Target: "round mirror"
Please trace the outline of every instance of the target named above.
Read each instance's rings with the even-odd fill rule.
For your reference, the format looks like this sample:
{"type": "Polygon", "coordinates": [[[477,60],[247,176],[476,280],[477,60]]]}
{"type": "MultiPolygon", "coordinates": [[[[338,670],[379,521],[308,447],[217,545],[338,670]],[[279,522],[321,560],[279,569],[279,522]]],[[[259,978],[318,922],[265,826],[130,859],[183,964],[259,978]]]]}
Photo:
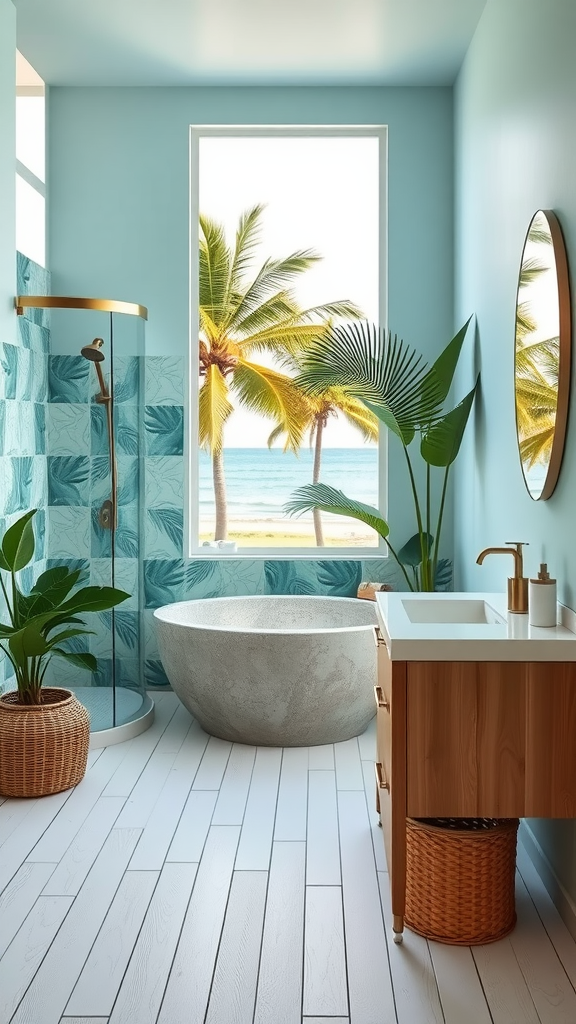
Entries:
{"type": "Polygon", "coordinates": [[[530,496],[535,500],[550,498],[558,479],[565,441],[570,383],[571,345],[571,324],[569,282],[565,246],[557,218],[551,211],[540,210],[533,217],[526,236],[522,256],[517,293],[515,339],[515,399],[517,434],[523,476],[530,496]]]}

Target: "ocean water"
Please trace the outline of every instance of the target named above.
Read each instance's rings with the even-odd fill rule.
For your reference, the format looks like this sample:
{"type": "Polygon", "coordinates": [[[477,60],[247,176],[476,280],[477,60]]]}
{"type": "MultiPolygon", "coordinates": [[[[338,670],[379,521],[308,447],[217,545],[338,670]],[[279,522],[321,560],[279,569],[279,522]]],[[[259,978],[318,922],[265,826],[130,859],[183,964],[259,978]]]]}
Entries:
{"type": "MultiPolygon", "coordinates": [[[[283,515],[282,508],[294,489],[312,481],[313,453],[309,448],[302,449],[299,455],[277,449],[259,448],[229,448],[224,450],[224,458],[229,519],[278,517],[283,515]]],[[[373,447],[359,448],[326,448],[322,455],[321,482],[336,487],[349,497],[378,507],[378,484],[377,449],[373,447]]],[[[199,466],[199,505],[201,521],[211,518],[214,512],[211,461],[206,452],[201,452],[199,466]]]]}

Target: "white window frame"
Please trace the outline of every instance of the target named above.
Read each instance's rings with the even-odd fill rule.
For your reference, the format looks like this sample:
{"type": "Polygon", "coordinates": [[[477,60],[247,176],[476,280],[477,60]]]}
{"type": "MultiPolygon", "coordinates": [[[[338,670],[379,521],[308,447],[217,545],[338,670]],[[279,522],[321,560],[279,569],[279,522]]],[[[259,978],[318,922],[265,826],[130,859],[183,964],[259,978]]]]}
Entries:
{"type": "MultiPolygon", "coordinates": [[[[199,297],[198,226],[199,216],[199,158],[200,138],[207,137],[375,137],[379,140],[379,192],[378,196],[379,284],[378,293],[380,326],[387,331],[388,319],[388,133],[387,125],[190,125],[189,236],[190,296],[188,362],[188,398],[185,408],[185,438],[184,442],[185,484],[184,535],[187,539],[187,557],[222,558],[336,560],[365,559],[388,556],[388,549],[381,537],[376,547],[242,547],[232,553],[199,546],[199,507],[197,489],[199,474],[199,444],[192,444],[192,438],[198,438],[198,365],[196,352],[199,297]]],[[[383,517],[387,519],[388,497],[388,430],[380,423],[378,447],[378,506],[383,517]]]]}

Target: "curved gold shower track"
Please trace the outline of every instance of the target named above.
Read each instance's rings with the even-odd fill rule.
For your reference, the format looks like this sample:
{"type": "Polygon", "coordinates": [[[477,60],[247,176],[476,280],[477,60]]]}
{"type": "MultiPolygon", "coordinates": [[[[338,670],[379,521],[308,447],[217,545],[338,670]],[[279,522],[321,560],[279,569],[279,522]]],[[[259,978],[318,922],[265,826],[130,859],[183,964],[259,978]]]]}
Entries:
{"type": "Polygon", "coordinates": [[[146,307],[139,304],[116,300],[95,298],[76,297],[44,296],[22,295],[16,298],[16,313],[22,316],[25,308],[54,308],[87,309],[138,316],[144,320],[148,320],[148,311],[146,307]]]}

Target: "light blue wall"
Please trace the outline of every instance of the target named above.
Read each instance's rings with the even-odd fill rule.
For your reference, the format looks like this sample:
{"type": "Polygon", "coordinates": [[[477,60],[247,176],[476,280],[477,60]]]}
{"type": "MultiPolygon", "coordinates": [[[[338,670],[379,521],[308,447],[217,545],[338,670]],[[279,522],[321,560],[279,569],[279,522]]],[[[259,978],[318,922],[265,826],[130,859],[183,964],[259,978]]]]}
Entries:
{"type": "MultiPolygon", "coordinates": [[[[510,568],[503,559],[488,559],[480,569],[474,562],[481,547],[515,539],[528,541],[526,570],[532,576],[543,559],[558,579],[560,601],[576,608],[576,546],[574,542],[576,498],[576,416],[572,409],[562,472],[552,499],[535,503],[528,495],[522,479],[515,436],[513,378],[515,296],[522,246],[529,221],[537,208],[555,209],[563,230],[571,266],[573,302],[576,259],[576,64],[573,45],[576,38],[576,5],[570,0],[489,0],[455,89],[456,205],[456,320],[474,309],[478,317],[477,358],[482,374],[482,395],[476,409],[474,429],[469,434],[458,465],[455,501],[455,551],[457,575],[464,590],[502,590],[510,568]]],[[[533,823],[534,831],[566,887],[576,900],[576,827],[575,823],[533,823]]]]}
{"type": "Polygon", "coordinates": [[[12,0],[0,0],[0,212],[0,342],[13,343],[16,338],[16,320],[14,312],[14,297],[16,292],[15,233],[15,64],[16,42],[16,13],[12,0]]]}
{"type": "MultiPolygon", "coordinates": [[[[54,292],[116,297],[146,304],[150,314],[147,330],[147,355],[185,357],[188,343],[189,189],[188,128],[191,123],[222,124],[328,123],[389,125],[389,327],[422,351],[434,356],[451,336],[453,321],[453,170],[452,93],[450,89],[287,88],[193,89],[168,88],[78,89],[54,87],[49,95],[50,252],[54,292]]],[[[389,514],[400,545],[415,531],[410,505],[406,505],[405,469],[397,446],[391,441],[389,514]]],[[[449,556],[450,514],[445,524],[446,552],[449,556]]]]}

